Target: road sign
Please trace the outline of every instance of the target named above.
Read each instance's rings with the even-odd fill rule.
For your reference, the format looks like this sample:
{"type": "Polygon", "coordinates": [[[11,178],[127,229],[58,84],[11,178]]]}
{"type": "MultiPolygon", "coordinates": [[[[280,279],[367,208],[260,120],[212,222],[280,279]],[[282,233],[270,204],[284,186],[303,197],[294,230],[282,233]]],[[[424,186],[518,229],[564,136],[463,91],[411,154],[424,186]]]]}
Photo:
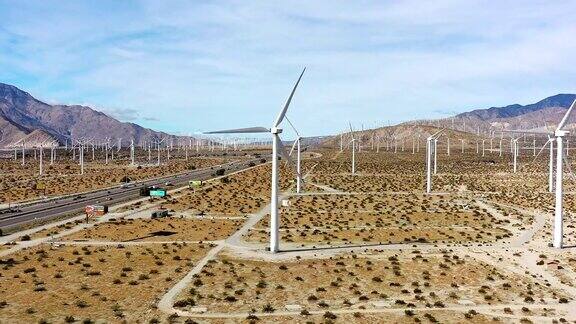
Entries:
{"type": "Polygon", "coordinates": [[[36,190],[45,190],[46,188],[46,184],[44,182],[38,181],[36,184],[36,190]]]}
{"type": "Polygon", "coordinates": [[[285,207],[289,207],[290,205],[290,201],[286,199],[282,200],[282,206],[285,207]]]}
{"type": "Polygon", "coordinates": [[[165,197],[166,195],[166,190],[164,189],[151,189],[150,192],[150,196],[153,197],[165,197]]]}
{"type": "Polygon", "coordinates": [[[93,214],[95,210],[94,206],[90,205],[89,205],[85,207],[85,212],[87,215],[91,215],[93,214]]]}
{"type": "Polygon", "coordinates": [[[194,188],[201,187],[203,184],[203,182],[199,180],[192,180],[190,181],[189,182],[189,186],[190,188],[194,188]]]}
{"type": "Polygon", "coordinates": [[[85,214],[90,217],[106,215],[104,214],[108,213],[108,206],[104,205],[87,205],[85,208],[85,214]]]}

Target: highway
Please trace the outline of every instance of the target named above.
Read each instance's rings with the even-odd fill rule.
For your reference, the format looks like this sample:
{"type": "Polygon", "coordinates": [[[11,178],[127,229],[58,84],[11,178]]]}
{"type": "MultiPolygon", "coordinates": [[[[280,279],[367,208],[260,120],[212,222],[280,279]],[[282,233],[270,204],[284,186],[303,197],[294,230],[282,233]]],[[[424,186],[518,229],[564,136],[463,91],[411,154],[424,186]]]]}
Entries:
{"type": "Polygon", "coordinates": [[[165,183],[169,182],[173,184],[175,188],[187,185],[189,180],[206,180],[217,177],[213,174],[219,169],[225,169],[225,174],[248,168],[252,164],[259,164],[261,158],[231,162],[226,164],[197,170],[186,173],[159,178],[128,185],[124,187],[120,186],[78,195],[65,197],[18,207],[15,211],[0,210],[0,229],[4,229],[27,223],[35,220],[46,219],[50,219],[64,215],[81,213],[87,205],[98,204],[111,206],[123,202],[140,198],[139,193],[140,188],[144,186],[157,186],[165,188],[165,183]]]}

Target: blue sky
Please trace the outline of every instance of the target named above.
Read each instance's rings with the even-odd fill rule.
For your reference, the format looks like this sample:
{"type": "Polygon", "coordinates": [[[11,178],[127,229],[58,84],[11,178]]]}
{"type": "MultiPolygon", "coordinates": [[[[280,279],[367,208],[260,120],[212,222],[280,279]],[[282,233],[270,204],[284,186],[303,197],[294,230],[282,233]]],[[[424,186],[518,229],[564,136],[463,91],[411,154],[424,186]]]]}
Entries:
{"type": "Polygon", "coordinates": [[[458,1],[454,0],[420,1],[107,1],[38,1],[0,0],[0,82],[13,84],[50,103],[86,104],[121,119],[156,129],[183,134],[234,127],[270,126],[303,66],[308,68],[288,114],[304,135],[330,134],[343,130],[349,120],[358,128],[418,119],[438,118],[466,110],[517,103],[528,104],[556,93],[576,93],[576,41],[576,1],[458,1]]]}

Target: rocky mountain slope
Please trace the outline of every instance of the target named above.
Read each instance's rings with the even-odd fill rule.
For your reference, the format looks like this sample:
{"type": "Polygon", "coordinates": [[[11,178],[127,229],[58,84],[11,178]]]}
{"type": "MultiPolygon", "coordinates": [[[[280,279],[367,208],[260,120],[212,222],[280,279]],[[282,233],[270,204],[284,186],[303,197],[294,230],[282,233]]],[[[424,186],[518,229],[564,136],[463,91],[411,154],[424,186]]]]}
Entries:
{"type": "MultiPolygon", "coordinates": [[[[479,137],[485,137],[496,133],[500,130],[513,129],[536,130],[552,130],[565,114],[567,109],[576,99],[576,94],[559,94],[544,99],[533,104],[525,105],[514,104],[503,107],[493,107],[485,109],[478,109],[456,115],[448,118],[431,120],[419,120],[402,123],[398,125],[366,130],[362,132],[355,132],[355,138],[360,139],[362,143],[371,143],[373,137],[380,138],[382,143],[389,142],[416,137],[425,138],[438,130],[445,128],[448,136],[466,140],[471,143],[479,137]]],[[[337,135],[325,140],[323,144],[329,146],[339,146],[341,136],[337,135]]],[[[568,121],[567,128],[576,129],[576,111],[568,121]]],[[[347,132],[344,136],[346,144],[351,138],[347,132]]]]}
{"type": "Polygon", "coordinates": [[[44,138],[48,136],[62,144],[66,140],[81,138],[90,138],[101,139],[110,138],[112,143],[117,143],[117,138],[122,138],[124,147],[129,145],[129,140],[133,138],[137,145],[152,138],[165,138],[169,141],[187,140],[187,137],[181,137],[145,128],[133,123],[121,122],[103,113],[86,106],[51,105],[36,99],[28,93],[8,84],[0,83],[0,147],[9,146],[21,140],[29,140],[29,144],[33,145],[36,138],[44,138]],[[33,131],[41,131],[44,136],[35,136],[33,131]]]}

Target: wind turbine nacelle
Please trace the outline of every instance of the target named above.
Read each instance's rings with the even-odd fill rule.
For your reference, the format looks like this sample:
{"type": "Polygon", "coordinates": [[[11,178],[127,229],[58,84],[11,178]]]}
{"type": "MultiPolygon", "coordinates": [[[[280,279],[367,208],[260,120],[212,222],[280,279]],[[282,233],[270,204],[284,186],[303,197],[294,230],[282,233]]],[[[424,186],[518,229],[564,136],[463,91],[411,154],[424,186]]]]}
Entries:
{"type": "Polygon", "coordinates": [[[569,134],[569,131],[561,130],[556,130],[555,132],[555,136],[557,137],[561,137],[566,135],[569,134]]]}
{"type": "Polygon", "coordinates": [[[274,127],[273,126],[270,130],[272,134],[278,134],[282,133],[282,128],[274,127]]]}

